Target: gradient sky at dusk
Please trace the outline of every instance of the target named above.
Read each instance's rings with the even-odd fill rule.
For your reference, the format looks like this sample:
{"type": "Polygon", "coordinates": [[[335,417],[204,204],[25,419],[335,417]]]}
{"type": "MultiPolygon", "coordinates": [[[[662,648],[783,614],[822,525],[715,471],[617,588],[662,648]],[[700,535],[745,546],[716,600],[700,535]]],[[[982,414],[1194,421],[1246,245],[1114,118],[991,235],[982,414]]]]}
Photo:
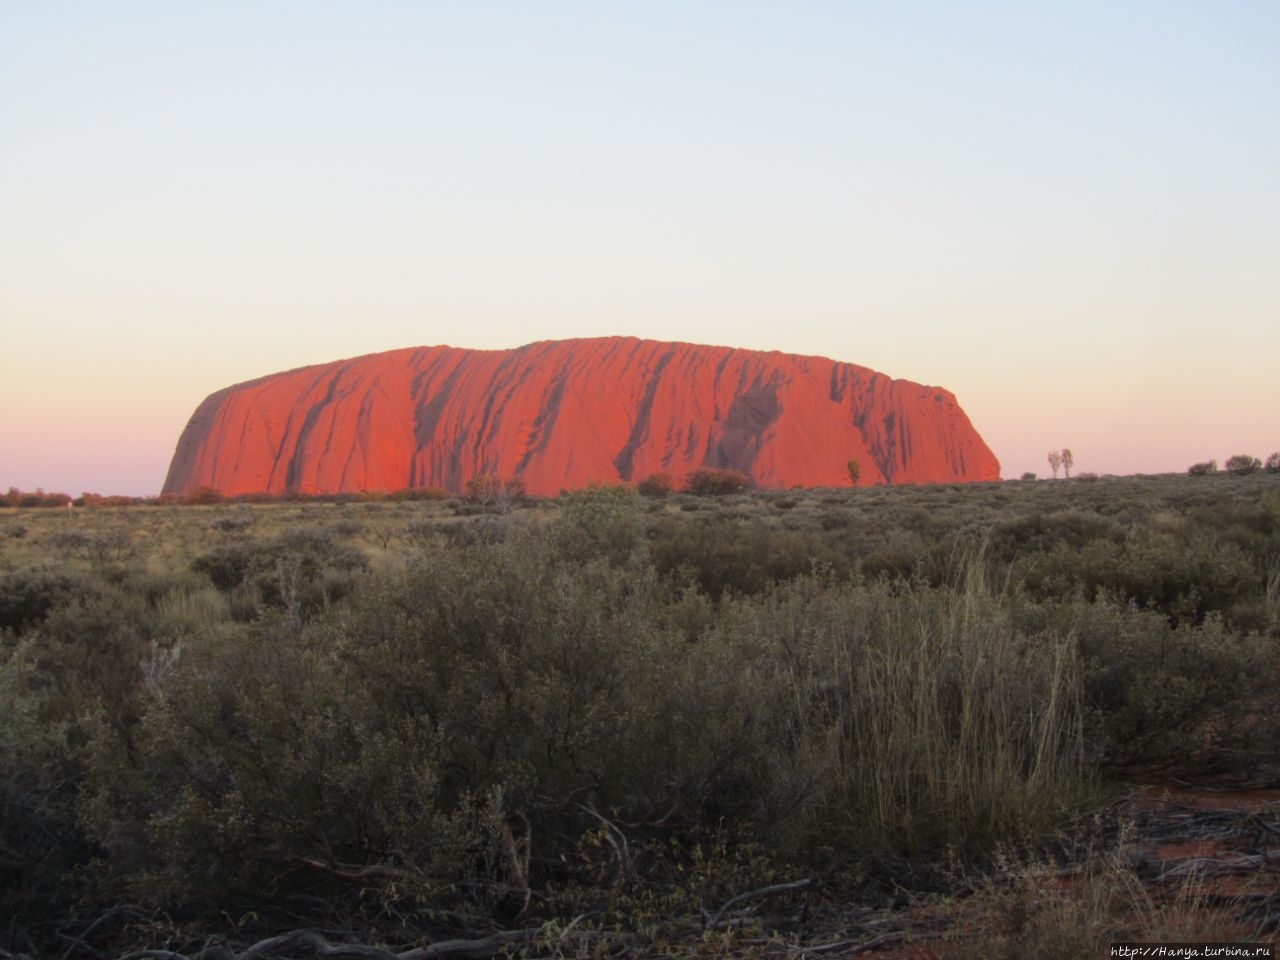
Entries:
{"type": "Polygon", "coordinates": [[[1165,472],[1243,452],[1263,457],[1280,447],[1280,11],[1275,0],[1129,3],[705,2],[20,3],[0,3],[0,487],[138,494],[158,493],[179,433],[200,399],[220,387],[283,369],[409,345],[510,347],[541,339],[618,334],[824,355],[952,390],[1010,475],[1047,471],[1046,450],[1071,446],[1079,472],[1165,472]]]}

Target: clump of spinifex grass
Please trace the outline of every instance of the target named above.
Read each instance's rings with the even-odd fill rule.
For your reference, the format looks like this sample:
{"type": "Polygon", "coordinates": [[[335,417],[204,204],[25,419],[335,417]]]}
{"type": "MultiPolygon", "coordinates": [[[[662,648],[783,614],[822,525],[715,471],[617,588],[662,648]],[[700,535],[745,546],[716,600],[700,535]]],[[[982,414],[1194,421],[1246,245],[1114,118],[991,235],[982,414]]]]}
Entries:
{"type": "Polygon", "coordinates": [[[1010,610],[1015,598],[993,595],[987,588],[980,561],[972,560],[963,581],[943,588],[881,584],[843,586],[802,581],[776,593],[761,622],[785,646],[796,640],[782,686],[791,703],[786,737],[777,739],[775,802],[790,812],[784,816],[787,830],[798,846],[873,856],[938,856],[949,850],[980,856],[1002,841],[1041,839],[1060,827],[1097,789],[1086,761],[1080,670],[1072,636],[1058,632],[1027,633],[1015,623],[1010,610]]]}

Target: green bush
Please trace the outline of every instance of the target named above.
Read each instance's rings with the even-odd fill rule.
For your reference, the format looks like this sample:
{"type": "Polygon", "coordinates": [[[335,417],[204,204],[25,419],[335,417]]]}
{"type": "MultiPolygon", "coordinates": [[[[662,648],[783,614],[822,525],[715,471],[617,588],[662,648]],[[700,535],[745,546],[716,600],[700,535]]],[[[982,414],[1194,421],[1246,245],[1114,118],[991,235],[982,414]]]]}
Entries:
{"type": "Polygon", "coordinates": [[[1273,641],[1254,634],[1230,630],[1216,614],[1200,624],[1183,623],[1173,627],[1160,613],[1106,602],[1075,605],[1073,628],[1084,663],[1085,691],[1091,708],[1099,719],[1101,760],[1116,769],[1136,765],[1185,777],[1230,772],[1253,779],[1276,776],[1280,723],[1269,708],[1275,677],[1280,670],[1280,652],[1273,641]]]}
{"type": "Polygon", "coordinates": [[[665,497],[675,489],[675,481],[671,474],[664,472],[656,472],[640,480],[635,487],[642,496],[653,498],[660,498],[665,497]]]}
{"type": "Polygon", "coordinates": [[[224,499],[220,490],[212,486],[201,486],[194,489],[185,497],[184,502],[188,505],[209,505],[221,503],[224,499]]]}
{"type": "MultiPolygon", "coordinates": [[[[64,723],[42,715],[41,680],[29,658],[19,656],[0,660],[0,701],[5,719],[0,725],[0,913],[5,916],[8,930],[36,929],[45,919],[72,906],[73,893],[66,881],[71,870],[92,854],[80,829],[77,802],[78,772],[64,723]]],[[[6,929],[0,929],[0,943],[6,942],[6,929]]]]}
{"type": "Polygon", "coordinates": [[[729,591],[745,594],[759,594],[772,584],[810,572],[817,566],[844,567],[843,559],[818,537],[774,527],[760,521],[738,521],[717,517],[706,520],[674,516],[661,518],[654,526],[649,550],[655,570],[663,576],[690,576],[706,594],[718,599],[729,591]]]}
{"type": "Polygon", "coordinates": [[[94,590],[92,582],[85,577],[39,569],[17,571],[0,576],[0,633],[9,632],[20,634],[41,623],[57,605],[77,596],[82,596],[94,590]]]}
{"type": "Polygon", "coordinates": [[[355,547],[338,542],[330,529],[315,527],[298,527],[272,538],[223,545],[194,559],[191,570],[207,576],[216,587],[238,599],[241,617],[254,616],[266,609],[285,611],[303,618],[350,593],[369,565],[367,557],[355,547]]]}
{"type": "Polygon", "coordinates": [[[1080,592],[1088,599],[1108,597],[1155,609],[1175,622],[1201,622],[1211,611],[1226,612],[1261,589],[1261,577],[1256,567],[1239,547],[1197,527],[1173,536],[1146,530],[1131,531],[1121,543],[1111,539],[1090,539],[1075,548],[1064,542],[1040,558],[1024,557],[1017,562],[1020,579],[1038,596],[1068,599],[1080,592]]]}
{"type": "Polygon", "coordinates": [[[691,472],[685,479],[685,492],[697,495],[721,496],[740,492],[750,487],[750,478],[741,472],[736,470],[709,468],[701,468],[691,472]]]}
{"type": "Polygon", "coordinates": [[[590,487],[561,497],[561,515],[555,527],[554,537],[562,557],[585,562],[592,559],[603,558],[620,565],[644,560],[647,514],[638,492],[626,486],[590,487]]]}
{"type": "Polygon", "coordinates": [[[1256,472],[1262,468],[1262,462],[1257,458],[1250,455],[1239,454],[1228,458],[1225,464],[1225,469],[1230,473],[1236,475],[1247,475],[1256,472]]]}
{"type": "Polygon", "coordinates": [[[137,765],[124,765],[111,753],[95,768],[93,834],[131,878],[128,891],[146,902],[204,910],[261,908],[263,892],[349,898],[373,887],[383,908],[461,903],[497,910],[513,870],[502,854],[513,822],[533,821],[551,863],[559,862],[555,839],[600,826],[580,808],[587,799],[625,819],[644,820],[676,807],[698,822],[707,804],[725,805],[726,784],[745,782],[731,758],[751,702],[735,684],[727,646],[689,644],[654,578],[599,562],[557,564],[541,542],[522,536],[506,543],[423,555],[404,571],[368,580],[350,607],[316,619],[295,639],[262,621],[239,643],[197,641],[182,657],[143,719],[137,765]]]}

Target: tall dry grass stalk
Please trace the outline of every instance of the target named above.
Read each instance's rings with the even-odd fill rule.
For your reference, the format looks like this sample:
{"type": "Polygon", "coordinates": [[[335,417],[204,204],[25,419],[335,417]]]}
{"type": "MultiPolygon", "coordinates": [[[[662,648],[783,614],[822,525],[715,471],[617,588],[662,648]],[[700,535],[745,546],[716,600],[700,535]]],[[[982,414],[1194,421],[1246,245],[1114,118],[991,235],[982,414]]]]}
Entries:
{"type": "Polygon", "coordinates": [[[795,826],[807,842],[888,855],[936,855],[951,849],[967,854],[990,849],[995,842],[1037,838],[1056,830],[1094,789],[1085,760],[1085,736],[1080,674],[1073,637],[1068,633],[1027,633],[1014,622],[1017,599],[992,590],[981,555],[970,557],[958,582],[945,587],[872,585],[817,592],[805,614],[820,636],[813,658],[796,664],[787,677],[796,735],[779,763],[794,775],[795,826]]]}

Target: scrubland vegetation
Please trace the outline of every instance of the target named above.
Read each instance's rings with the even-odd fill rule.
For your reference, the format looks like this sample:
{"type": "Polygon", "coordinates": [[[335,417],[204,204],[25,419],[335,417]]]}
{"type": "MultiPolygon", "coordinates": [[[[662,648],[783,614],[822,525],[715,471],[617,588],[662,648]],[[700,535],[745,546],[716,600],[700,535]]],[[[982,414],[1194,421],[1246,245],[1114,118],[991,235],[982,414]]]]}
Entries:
{"type": "MultiPolygon", "coordinates": [[[[1231,471],[1208,476],[1086,479],[1055,483],[741,492],[710,477],[703,494],[673,493],[670,478],[534,501],[507,487],[382,501],[0,510],[0,911],[0,956],[99,958],[144,948],[226,958],[262,937],[303,928],[329,943],[373,944],[394,953],[456,937],[477,942],[412,958],[526,949],[532,955],[783,954],[806,937],[856,937],[850,914],[923,898],[985,905],[956,939],[957,956],[981,943],[1080,957],[1112,938],[1169,933],[1124,860],[1124,826],[1107,817],[1120,786],[1136,777],[1280,784],[1280,481],[1273,473],[1231,471]],[[1088,880],[1049,910],[1028,864],[1072,862],[1088,880]]],[[[287,943],[306,954],[319,940],[287,943]]]]}

